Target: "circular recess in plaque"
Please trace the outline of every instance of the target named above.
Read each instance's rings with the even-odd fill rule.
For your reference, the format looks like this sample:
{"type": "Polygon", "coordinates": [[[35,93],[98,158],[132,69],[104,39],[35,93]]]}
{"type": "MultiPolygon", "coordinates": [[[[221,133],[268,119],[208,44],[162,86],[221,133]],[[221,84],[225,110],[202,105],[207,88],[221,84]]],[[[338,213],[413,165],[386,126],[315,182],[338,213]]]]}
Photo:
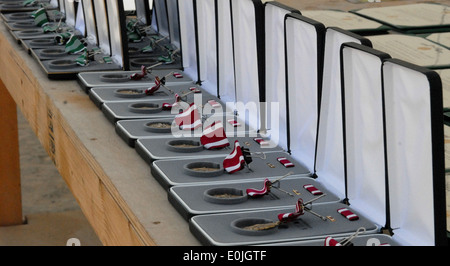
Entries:
{"type": "Polygon", "coordinates": [[[158,113],[162,111],[162,109],[161,105],[153,103],[147,103],[149,102],[145,103],[133,103],[129,105],[129,110],[134,113],[150,114],[154,113],[158,113]]]}
{"type": "Polygon", "coordinates": [[[4,4],[3,3],[2,8],[6,10],[7,9],[20,9],[25,7],[23,5],[11,3],[12,4],[4,4]]]}
{"type": "Polygon", "coordinates": [[[193,162],[195,163],[190,163],[184,166],[184,172],[188,175],[196,177],[216,177],[221,175],[225,172],[221,165],[217,163],[207,162],[193,162]]]}
{"type": "Polygon", "coordinates": [[[113,83],[121,82],[125,82],[130,80],[128,75],[124,74],[117,73],[113,74],[104,74],[100,76],[100,80],[104,82],[115,82],[113,83]]]}
{"type": "Polygon", "coordinates": [[[171,133],[172,131],[172,127],[173,127],[171,122],[167,122],[155,121],[153,122],[149,122],[144,125],[145,130],[155,133],[171,133]]]}
{"type": "Polygon", "coordinates": [[[271,220],[259,218],[239,218],[241,219],[234,220],[231,224],[232,231],[239,234],[243,235],[252,236],[261,236],[265,235],[272,234],[278,231],[278,223],[271,220]]]}
{"type": "Polygon", "coordinates": [[[248,200],[247,194],[245,194],[242,190],[233,188],[213,188],[208,190],[204,191],[203,199],[208,202],[212,203],[217,204],[229,205],[242,203],[248,200]]]}
{"type": "Polygon", "coordinates": [[[52,61],[49,63],[49,67],[55,69],[69,69],[74,68],[78,65],[77,64],[74,60],[67,60],[64,59],[60,60],[56,60],[52,61]]]}
{"type": "Polygon", "coordinates": [[[21,12],[17,13],[14,13],[10,14],[9,18],[12,19],[19,20],[32,19],[31,15],[33,15],[29,12],[21,12]]]}
{"type": "Polygon", "coordinates": [[[185,153],[198,152],[203,150],[203,146],[199,141],[187,140],[178,139],[174,140],[171,140],[166,143],[167,147],[168,150],[176,152],[185,153]]]}
{"type": "Polygon", "coordinates": [[[40,29],[37,29],[33,30],[27,30],[19,31],[20,36],[21,35],[25,35],[29,36],[43,34],[43,31],[40,29]]]}
{"type": "Polygon", "coordinates": [[[18,28],[35,28],[37,27],[35,23],[31,21],[25,21],[27,22],[19,21],[20,22],[16,22],[11,25],[18,28]]]}
{"type": "Polygon", "coordinates": [[[65,49],[60,48],[56,48],[54,49],[43,49],[40,51],[40,55],[42,56],[51,57],[58,57],[65,56],[67,55],[67,51],[66,53],[65,49]]]}
{"type": "Polygon", "coordinates": [[[55,43],[53,39],[35,39],[30,41],[30,45],[37,47],[46,47],[50,46],[55,45],[55,43]]]}
{"type": "Polygon", "coordinates": [[[140,49],[137,47],[128,47],[128,52],[130,56],[135,55],[139,55],[140,53],[140,49]]]}
{"type": "Polygon", "coordinates": [[[130,65],[134,67],[138,67],[145,66],[147,67],[152,66],[160,62],[157,59],[153,58],[137,58],[135,59],[130,59],[130,65]]]}
{"type": "Polygon", "coordinates": [[[122,98],[140,98],[146,96],[146,94],[144,90],[140,89],[118,89],[114,91],[114,95],[117,97],[122,98]]]}

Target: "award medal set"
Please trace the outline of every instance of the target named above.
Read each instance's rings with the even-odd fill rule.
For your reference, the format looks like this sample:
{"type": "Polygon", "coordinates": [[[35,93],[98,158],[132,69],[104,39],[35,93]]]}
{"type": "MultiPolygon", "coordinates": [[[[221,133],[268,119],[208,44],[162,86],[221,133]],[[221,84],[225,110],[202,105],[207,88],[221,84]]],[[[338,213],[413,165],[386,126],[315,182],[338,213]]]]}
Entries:
{"type": "MultiPolygon", "coordinates": [[[[355,31],[329,26],[303,15],[300,11],[274,1],[231,0],[227,1],[154,0],[151,9],[148,1],[134,1],[135,10],[129,14],[121,0],[63,1],[28,1],[1,4],[2,15],[12,34],[39,63],[50,80],[77,79],[81,87],[113,126],[118,135],[148,163],[152,175],[167,192],[169,201],[186,221],[193,235],[204,245],[231,246],[243,245],[318,246],[447,245],[445,197],[445,177],[442,94],[442,83],[436,71],[401,60],[373,47],[371,40],[355,31]],[[250,111],[240,109],[238,103],[253,107],[250,111]]],[[[381,32],[394,26],[376,27],[381,32]]]]}

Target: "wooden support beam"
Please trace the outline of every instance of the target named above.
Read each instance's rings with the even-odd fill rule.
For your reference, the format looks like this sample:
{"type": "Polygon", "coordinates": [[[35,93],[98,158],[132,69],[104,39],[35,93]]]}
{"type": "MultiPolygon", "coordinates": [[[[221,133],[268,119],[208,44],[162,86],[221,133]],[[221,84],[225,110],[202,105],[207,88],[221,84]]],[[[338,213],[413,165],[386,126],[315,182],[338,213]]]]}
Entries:
{"type": "Polygon", "coordinates": [[[17,113],[16,105],[15,103],[2,81],[0,79],[0,226],[9,226],[23,224],[21,191],[20,174],[20,166],[19,147],[18,136],[17,113]]]}

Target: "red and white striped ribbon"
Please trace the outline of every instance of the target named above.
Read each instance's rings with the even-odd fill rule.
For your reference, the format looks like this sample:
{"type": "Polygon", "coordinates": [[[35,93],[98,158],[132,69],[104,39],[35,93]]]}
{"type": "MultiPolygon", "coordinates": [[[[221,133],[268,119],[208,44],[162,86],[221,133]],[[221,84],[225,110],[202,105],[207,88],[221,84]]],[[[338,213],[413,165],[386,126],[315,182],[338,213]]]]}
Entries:
{"type": "Polygon", "coordinates": [[[221,104],[220,104],[214,100],[209,100],[208,103],[214,108],[220,108],[221,106],[221,104]]]}
{"type": "Polygon", "coordinates": [[[141,73],[135,73],[130,76],[130,79],[135,80],[140,80],[144,78],[147,74],[147,71],[145,66],[141,66],[141,73]]]}
{"type": "Polygon", "coordinates": [[[195,93],[201,93],[201,90],[200,89],[195,87],[191,87],[190,89],[189,87],[189,90],[195,93]]]}
{"type": "Polygon", "coordinates": [[[276,159],[287,168],[291,168],[295,166],[293,163],[286,158],[284,157],[280,157],[276,159]]]}
{"type": "Polygon", "coordinates": [[[231,154],[228,155],[223,162],[223,166],[226,171],[231,174],[237,172],[241,170],[245,167],[245,161],[239,141],[235,141],[234,148],[231,154]]]}
{"type": "Polygon", "coordinates": [[[269,179],[265,179],[264,183],[264,187],[261,189],[260,190],[254,189],[251,188],[246,190],[247,195],[252,198],[258,198],[268,194],[270,191],[272,183],[271,182],[269,179]]]}
{"type": "Polygon", "coordinates": [[[207,149],[221,149],[230,146],[230,144],[227,138],[222,122],[218,121],[216,121],[211,125],[207,127],[204,129],[202,137],[200,139],[202,145],[207,149]]]}
{"type": "Polygon", "coordinates": [[[291,222],[295,220],[300,216],[304,214],[304,210],[303,201],[300,197],[297,202],[295,212],[289,213],[283,213],[278,215],[278,218],[280,222],[291,222]]]}
{"type": "Polygon", "coordinates": [[[270,143],[269,142],[264,140],[263,138],[254,138],[255,143],[256,142],[261,146],[266,146],[270,143]]]}
{"type": "Polygon", "coordinates": [[[146,90],[145,89],[145,94],[150,95],[154,93],[160,89],[161,85],[161,83],[160,78],[156,76],[155,79],[155,86],[152,87],[146,90]]]}
{"type": "Polygon", "coordinates": [[[182,74],[178,72],[174,72],[173,75],[175,78],[183,78],[183,75],[182,74]]]}
{"type": "Polygon", "coordinates": [[[172,109],[172,105],[168,103],[163,103],[162,108],[164,110],[171,110],[172,109]]]}
{"type": "Polygon", "coordinates": [[[231,120],[227,120],[229,124],[230,124],[235,127],[241,126],[240,125],[240,123],[233,119],[229,119],[231,120]]]}
{"type": "Polygon", "coordinates": [[[348,209],[346,208],[341,208],[336,211],[339,213],[348,219],[348,220],[353,221],[358,220],[359,218],[358,216],[348,209]]]}
{"type": "Polygon", "coordinates": [[[340,243],[331,237],[328,237],[325,239],[324,246],[330,247],[328,246],[343,246],[340,243]]]}
{"type": "Polygon", "coordinates": [[[318,195],[322,195],[323,193],[323,192],[319,190],[314,186],[311,184],[307,184],[303,186],[306,190],[307,190],[312,194],[316,196],[318,195]]]}
{"type": "Polygon", "coordinates": [[[193,103],[192,103],[189,108],[185,110],[180,114],[175,117],[175,123],[179,126],[180,126],[182,130],[194,130],[202,126],[202,121],[201,121],[197,106],[193,103]]]}

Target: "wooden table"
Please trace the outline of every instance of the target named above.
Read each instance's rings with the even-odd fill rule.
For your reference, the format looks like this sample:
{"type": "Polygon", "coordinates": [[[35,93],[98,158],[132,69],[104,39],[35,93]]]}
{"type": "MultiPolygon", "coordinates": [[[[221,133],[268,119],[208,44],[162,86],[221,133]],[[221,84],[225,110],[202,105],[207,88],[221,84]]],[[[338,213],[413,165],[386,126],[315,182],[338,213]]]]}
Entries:
{"type": "MultiPolygon", "coordinates": [[[[17,119],[16,106],[20,109],[77,200],[83,212],[104,245],[158,245],[162,246],[191,245],[200,245],[189,231],[188,224],[176,211],[167,199],[167,193],[151,175],[149,166],[115,132],[113,125],[109,123],[102,113],[92,102],[76,81],[50,81],[35,60],[19,45],[14,41],[2,23],[0,27],[0,191],[0,226],[17,225],[23,222],[21,203],[17,119]]],[[[347,10],[367,6],[367,4],[352,4],[346,1],[310,0],[295,1],[281,0],[281,2],[299,9],[336,8],[347,10]]],[[[375,5],[391,4],[395,2],[370,4],[375,5]]],[[[398,1],[399,4],[418,1],[398,1]]]]}
{"type": "Polygon", "coordinates": [[[52,160],[78,202],[83,212],[104,245],[198,245],[199,243],[189,231],[188,224],[176,211],[167,200],[167,193],[151,175],[149,165],[115,133],[114,127],[104,116],[75,81],[50,81],[37,62],[17,43],[7,31],[5,25],[1,22],[0,29],[0,120],[0,183],[0,226],[15,225],[22,223],[17,125],[16,105],[21,111],[52,160]]]}

